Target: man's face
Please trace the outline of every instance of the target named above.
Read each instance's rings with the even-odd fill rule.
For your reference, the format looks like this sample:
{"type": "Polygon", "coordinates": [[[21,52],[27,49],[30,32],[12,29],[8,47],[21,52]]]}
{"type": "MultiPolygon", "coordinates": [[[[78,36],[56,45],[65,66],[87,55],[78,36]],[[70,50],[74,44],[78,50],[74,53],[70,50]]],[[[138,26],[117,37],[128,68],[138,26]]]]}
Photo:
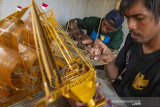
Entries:
{"type": "MultiPolygon", "coordinates": [[[[113,27],[113,25],[112,27],[110,23],[105,20],[107,19],[103,19],[101,26],[101,33],[106,33],[113,32],[113,31],[117,29],[113,27]]],[[[114,21],[111,19],[110,21],[113,23],[114,21]]]]}
{"type": "Polygon", "coordinates": [[[140,43],[146,43],[150,41],[151,40],[156,40],[156,39],[160,33],[160,20],[157,24],[154,17],[152,13],[149,9],[145,7],[144,2],[143,0],[138,0],[138,1],[134,3],[125,11],[125,15],[127,19],[128,27],[130,31],[131,35],[131,37],[135,40],[140,43]]]}

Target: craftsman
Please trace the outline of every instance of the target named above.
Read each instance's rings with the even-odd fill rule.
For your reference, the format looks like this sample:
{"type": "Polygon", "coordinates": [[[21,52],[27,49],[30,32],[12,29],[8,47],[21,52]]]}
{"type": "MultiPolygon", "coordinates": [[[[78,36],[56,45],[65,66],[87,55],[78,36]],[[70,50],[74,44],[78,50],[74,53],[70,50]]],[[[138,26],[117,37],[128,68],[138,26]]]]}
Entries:
{"type": "MultiPolygon", "coordinates": [[[[123,37],[122,24],[124,20],[124,18],[119,15],[119,11],[117,10],[113,10],[106,14],[105,16],[102,20],[102,21],[99,32],[99,39],[103,41],[109,48],[117,50],[120,48],[121,44],[123,41],[123,37]]],[[[94,17],[86,17],[82,19],[77,18],[73,19],[69,22],[69,30],[72,35],[72,36],[75,40],[79,40],[82,41],[82,44],[93,44],[95,39],[96,39],[99,26],[101,19],[102,18],[94,17]],[[82,34],[84,33],[80,30],[83,29],[87,30],[87,34],[82,34]]],[[[68,24],[68,23],[66,24],[67,26],[68,24]]]]}
{"type": "Polygon", "coordinates": [[[160,7],[160,1],[158,0],[122,0],[120,7],[120,14],[125,16],[127,20],[129,31],[130,31],[126,39],[125,45],[123,46],[115,60],[114,56],[111,51],[103,42],[99,41],[98,40],[97,46],[93,47],[95,48],[90,49],[91,58],[92,58],[105,64],[104,69],[107,77],[112,80],[116,80],[112,84],[118,95],[118,96],[123,97],[160,97],[160,7]],[[121,74],[122,78],[121,80],[116,78],[121,74]]]}

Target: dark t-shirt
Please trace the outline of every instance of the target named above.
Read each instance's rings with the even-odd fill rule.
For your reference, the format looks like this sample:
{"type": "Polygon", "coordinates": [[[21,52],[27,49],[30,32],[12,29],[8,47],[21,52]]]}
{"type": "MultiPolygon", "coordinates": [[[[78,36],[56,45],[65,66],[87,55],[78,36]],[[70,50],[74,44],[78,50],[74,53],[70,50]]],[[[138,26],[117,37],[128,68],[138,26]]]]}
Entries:
{"type": "Polygon", "coordinates": [[[126,40],[125,45],[121,50],[119,54],[116,59],[116,63],[115,61],[116,66],[120,68],[119,70],[119,74],[126,68],[125,72],[124,72],[121,74],[122,78],[122,80],[120,80],[116,79],[114,83],[112,84],[115,89],[117,93],[120,97],[160,97],[160,50],[154,52],[149,54],[143,54],[142,49],[142,45],[141,43],[137,43],[132,39],[130,35],[129,34],[126,40]]]}

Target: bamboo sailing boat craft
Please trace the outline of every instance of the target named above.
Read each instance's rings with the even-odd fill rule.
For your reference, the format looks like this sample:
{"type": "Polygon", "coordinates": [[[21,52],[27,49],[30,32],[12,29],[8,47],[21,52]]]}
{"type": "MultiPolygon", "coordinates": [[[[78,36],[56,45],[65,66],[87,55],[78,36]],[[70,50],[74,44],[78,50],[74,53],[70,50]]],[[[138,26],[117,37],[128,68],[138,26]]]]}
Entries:
{"type": "Polygon", "coordinates": [[[30,6],[25,7],[27,8],[22,9],[22,11],[18,11],[10,15],[4,19],[0,21],[0,105],[2,106],[6,106],[21,100],[33,94],[37,92],[43,88],[41,81],[41,76],[36,51],[35,49],[23,43],[21,32],[24,30],[25,26],[24,22],[21,19],[22,15],[23,16],[30,6]]]}
{"type": "MultiPolygon", "coordinates": [[[[32,92],[37,92],[34,90],[41,90],[41,81],[42,81],[45,93],[45,97],[36,103],[35,106],[39,107],[40,106],[47,106],[52,103],[61,96],[65,96],[66,97],[71,98],[76,101],[83,103],[87,103],[89,107],[98,106],[105,103],[105,99],[101,99],[97,102],[94,102],[93,97],[96,91],[95,81],[96,75],[93,66],[86,60],[81,52],[77,48],[73,43],[69,36],[65,32],[62,28],[57,22],[55,18],[52,9],[45,12],[41,9],[39,9],[34,0],[32,0],[30,16],[24,21],[19,21],[24,10],[22,10],[22,13],[17,13],[21,15],[19,16],[15,13],[8,17],[9,21],[3,20],[0,23],[1,32],[0,30],[0,38],[1,42],[0,49],[6,51],[0,51],[0,66],[2,65],[3,68],[0,68],[0,74],[4,75],[0,77],[0,85],[3,89],[0,88],[1,95],[9,95],[5,97],[13,96],[2,91],[4,88],[11,87],[15,92],[20,93],[19,89],[27,91],[25,87],[30,84],[32,92]],[[16,24],[17,27],[13,27],[19,30],[14,30],[11,26],[18,22],[18,25],[16,24]],[[21,82],[14,86],[13,81],[21,82]],[[8,78],[6,82],[3,77],[3,76],[8,78]],[[17,18],[11,18],[16,14],[17,18]],[[3,60],[7,61],[5,63],[1,61],[3,60]],[[9,30],[11,33],[5,32],[9,30]],[[14,24],[11,23],[13,19],[14,24]],[[12,79],[14,76],[16,80],[12,79]],[[8,59],[5,57],[10,56],[8,59]],[[18,33],[13,33],[17,31],[18,33]],[[6,69],[4,73],[4,68],[6,69]],[[18,35],[15,37],[14,35],[18,35]]],[[[7,91],[11,93],[11,90],[7,91]]]]}

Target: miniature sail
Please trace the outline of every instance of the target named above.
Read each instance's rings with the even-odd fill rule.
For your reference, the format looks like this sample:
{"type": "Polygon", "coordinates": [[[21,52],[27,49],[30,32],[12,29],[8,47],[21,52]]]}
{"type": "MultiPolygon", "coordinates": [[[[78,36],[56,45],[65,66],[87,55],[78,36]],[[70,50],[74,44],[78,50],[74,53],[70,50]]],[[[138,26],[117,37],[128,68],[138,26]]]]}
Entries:
{"type": "Polygon", "coordinates": [[[10,20],[14,17],[18,18],[16,19],[21,19],[22,17],[28,9],[30,6],[28,6],[24,8],[23,7],[22,11],[17,11],[8,16],[4,19],[0,21],[0,26],[3,22],[4,24],[5,19],[9,19],[10,20]]]}
{"type": "Polygon", "coordinates": [[[22,36],[22,38],[25,44],[30,44],[31,46],[35,46],[34,38],[33,33],[32,24],[32,20],[30,14],[24,22],[25,26],[25,27],[23,31],[21,32],[22,36]]]}

